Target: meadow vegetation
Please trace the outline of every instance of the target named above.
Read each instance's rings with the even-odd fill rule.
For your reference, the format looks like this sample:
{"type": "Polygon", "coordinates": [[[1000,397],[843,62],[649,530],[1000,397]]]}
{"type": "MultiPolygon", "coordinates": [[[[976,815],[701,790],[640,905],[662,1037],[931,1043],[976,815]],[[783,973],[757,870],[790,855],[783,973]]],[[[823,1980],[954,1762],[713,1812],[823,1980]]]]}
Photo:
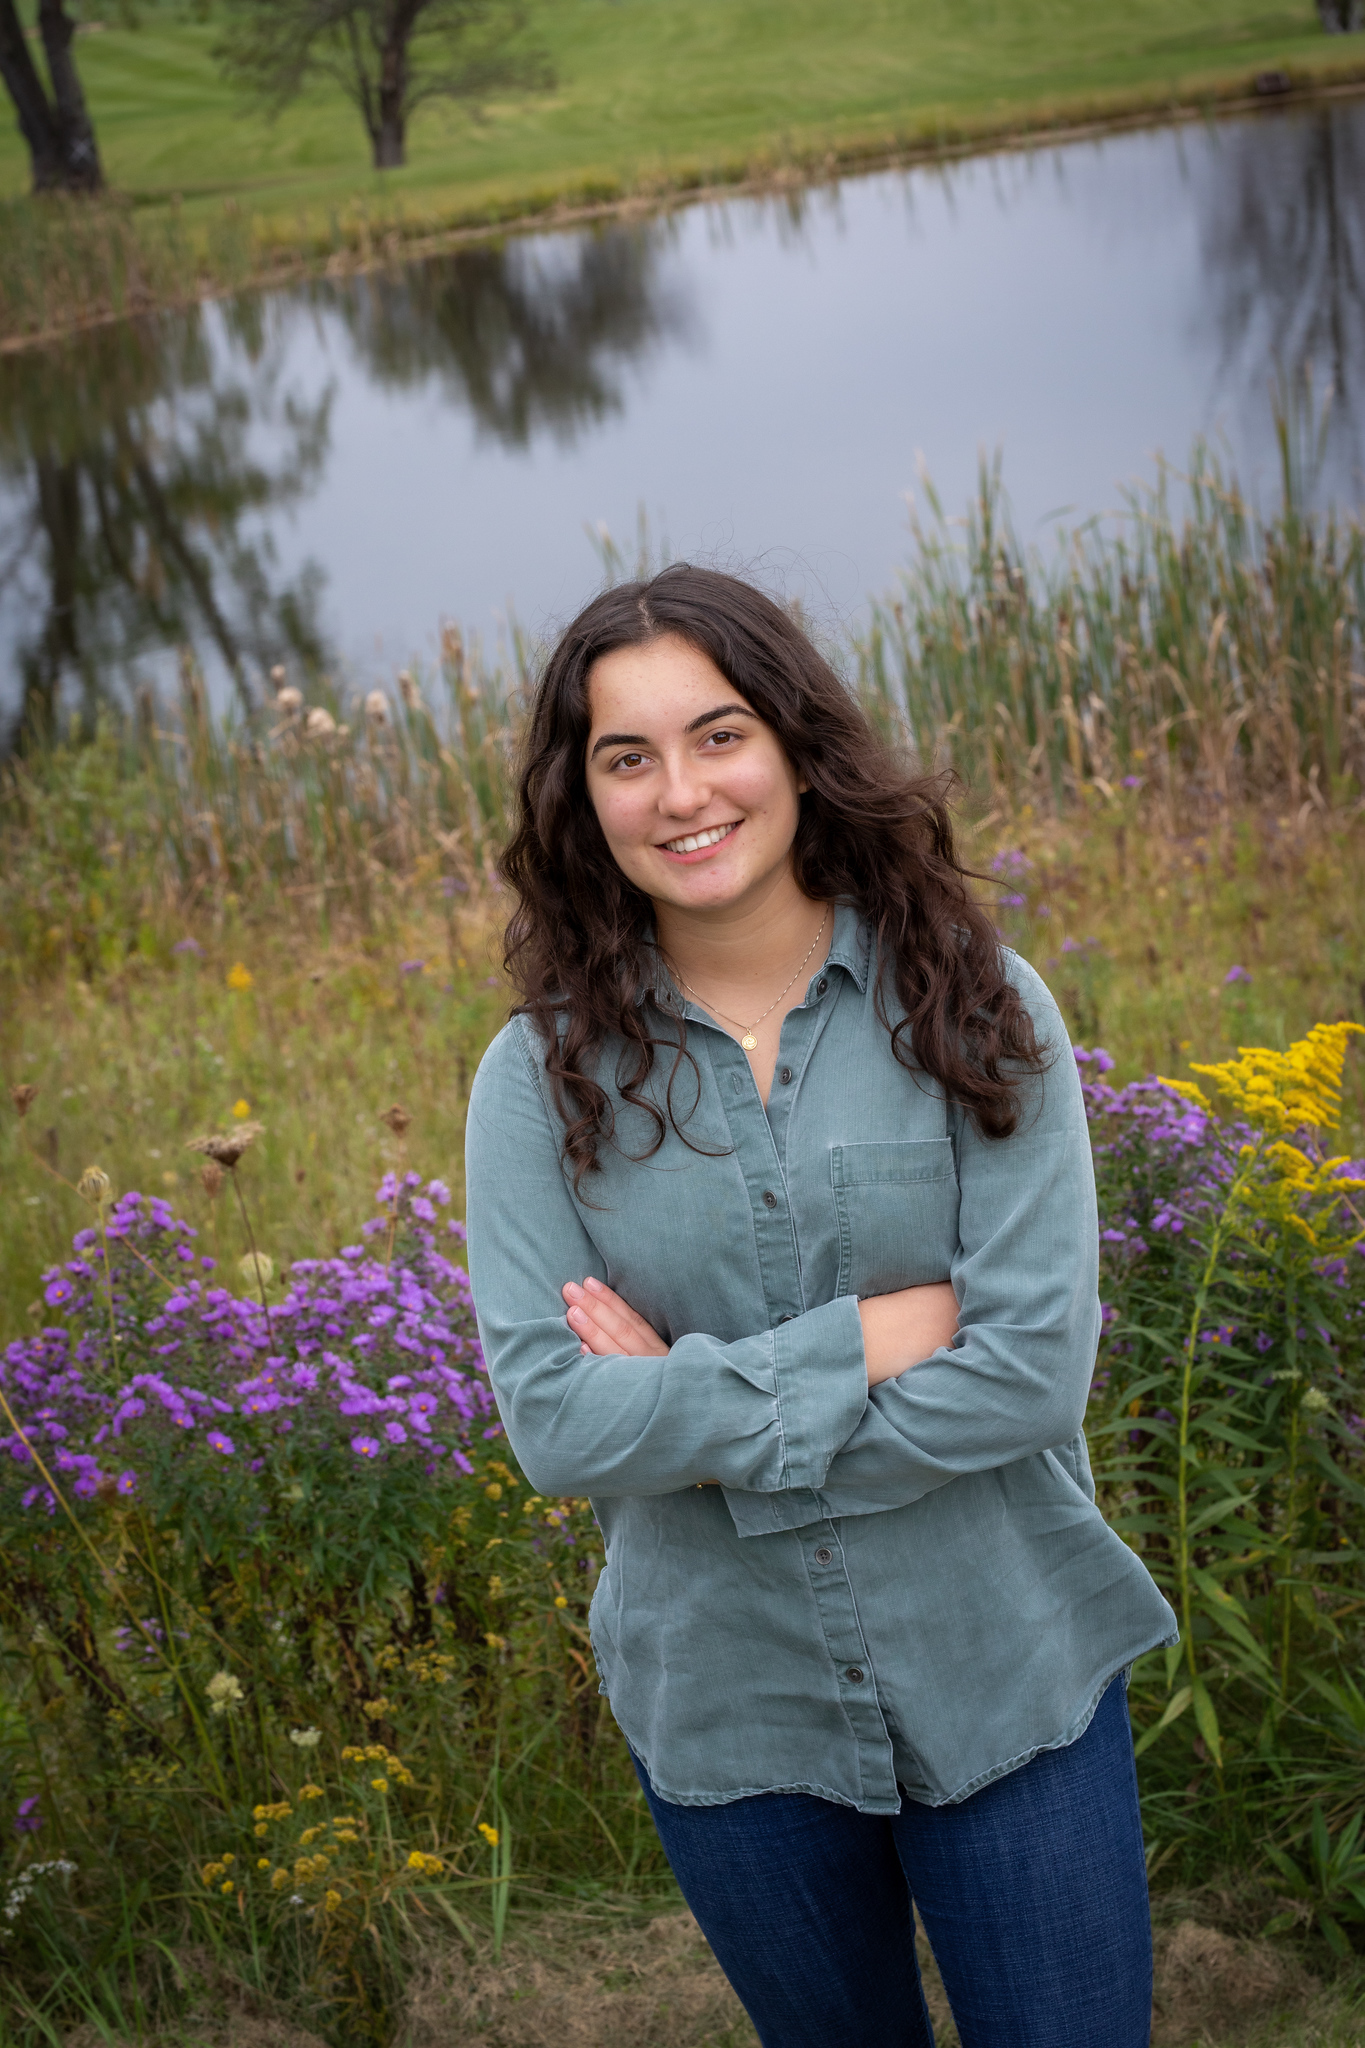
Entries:
{"type": "Polygon", "coordinates": [[[664,9],[648,0],[532,0],[530,30],[558,79],[553,93],[504,93],[476,115],[437,103],[414,124],[407,167],[375,174],[360,121],[336,89],[313,88],[273,125],[231,90],[212,56],[225,19],[215,0],[142,0],[118,7],[87,0],[77,56],[113,196],[97,205],[30,201],[26,153],[14,126],[0,122],[0,341],[22,342],[83,321],[315,264],[366,264],[448,233],[749,180],[827,174],[843,166],[950,149],[1020,132],[1253,98],[1256,77],[1279,72],[1301,88],[1358,82],[1365,67],[1352,37],[1324,37],[1309,0],[1254,10],[1243,0],[1151,0],[1086,7],[1077,0],[1030,0],[1002,13],[984,0],[950,8],[932,0],[794,0],[694,0],[664,9]]]}
{"type": "MultiPolygon", "coordinates": [[[[0,815],[0,1070],[16,1096],[0,1131],[0,1541],[21,1566],[0,1587],[0,2041],[379,2041],[744,2043],[753,2039],[678,1905],[592,1669],[585,1617],[601,1546],[587,1503],[536,1498],[495,1429],[460,1264],[460,1141],[471,1073],[505,1011],[495,873],[530,654],[485,674],[452,632],[439,675],[355,702],[321,676],[278,677],[270,713],[235,727],[215,722],[188,666],[178,704],[141,703],[85,732],[39,735],[6,768],[0,815]]],[[[1365,1535],[1365,1167],[1365,1062],[1353,1047],[1365,1009],[1365,680],[1361,529],[1303,514],[1288,434],[1286,504],[1262,523],[1206,462],[1178,519],[1157,495],[1045,566],[1020,555],[990,485],[953,549],[937,529],[844,666],[874,715],[925,763],[955,763],[970,780],[963,831],[1002,928],[1054,987],[1080,1051],[1101,1189],[1106,1317],[1088,1428],[1103,1501],[1183,1614],[1184,1644],[1137,1667],[1131,1693],[1160,1940],[1157,2041],[1334,2044],[1358,2040],[1365,1930],[1361,1550],[1365,1535]]]]}

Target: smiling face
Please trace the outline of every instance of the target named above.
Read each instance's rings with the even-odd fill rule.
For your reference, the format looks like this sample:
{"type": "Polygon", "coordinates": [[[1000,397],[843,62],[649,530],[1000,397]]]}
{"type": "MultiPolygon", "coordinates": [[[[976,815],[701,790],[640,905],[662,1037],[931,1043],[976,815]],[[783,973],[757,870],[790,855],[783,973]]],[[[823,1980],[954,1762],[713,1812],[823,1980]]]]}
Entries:
{"type": "Polygon", "coordinates": [[[623,873],[663,909],[713,914],[753,907],[794,886],[790,857],[804,788],[776,735],[702,651],[671,634],[642,646],[617,648],[594,663],[588,685],[591,718],[586,767],[588,790],[611,854],[623,873]]]}

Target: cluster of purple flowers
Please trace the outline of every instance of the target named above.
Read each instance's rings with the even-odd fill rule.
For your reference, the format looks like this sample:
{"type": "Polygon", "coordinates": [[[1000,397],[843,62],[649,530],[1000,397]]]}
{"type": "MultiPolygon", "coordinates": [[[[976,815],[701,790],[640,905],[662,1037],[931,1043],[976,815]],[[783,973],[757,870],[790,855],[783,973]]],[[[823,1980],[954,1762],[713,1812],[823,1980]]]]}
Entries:
{"type": "Polygon", "coordinates": [[[135,1493],[150,1459],[194,1459],[197,1476],[246,1462],[252,1473],[306,1448],[341,1447],[357,1461],[418,1459],[431,1473],[446,1459],[468,1473],[472,1437],[501,1434],[479,1346],[467,1273],[446,1254],[464,1241],[463,1225],[437,1214],[451,1199],[443,1182],[388,1175],[377,1194],[385,1212],[364,1227],[370,1245],[346,1247],[336,1258],[295,1262],[281,1298],[267,1304],[214,1283],[215,1262],[194,1250],[195,1232],[161,1200],[129,1192],[113,1207],[105,1225],[108,1257],[95,1229],[77,1233],[72,1260],[45,1275],[45,1301],[64,1318],[8,1346],[0,1360],[0,1386],[19,1427],[0,1421],[0,1473],[9,1470],[20,1508],[56,1511],[56,1499],[40,1468],[76,1499],[135,1493]]]}
{"type": "MultiPolygon", "coordinates": [[[[1104,1048],[1074,1047],[1091,1134],[1099,1200],[1102,1281],[1111,1299],[1105,1306],[1105,1327],[1127,1320],[1132,1286],[1149,1301],[1154,1288],[1186,1289],[1191,1281],[1182,1261],[1202,1262],[1208,1223],[1222,1205],[1242,1147],[1255,1135],[1247,1124],[1215,1117],[1155,1076],[1117,1089],[1106,1078],[1115,1064],[1104,1048]]],[[[1198,1334],[1208,1354],[1227,1353],[1230,1373],[1268,1388],[1276,1383],[1272,1353],[1307,1344],[1314,1353],[1314,1371],[1340,1386],[1348,1404],[1340,1419],[1353,1436],[1365,1427],[1351,1410],[1343,1377],[1345,1354],[1357,1355],[1365,1338],[1365,1245],[1353,1257],[1321,1261],[1314,1277],[1322,1309],[1310,1324],[1260,1327],[1267,1319],[1275,1323],[1276,1291],[1239,1288],[1240,1299],[1260,1305],[1249,1322],[1222,1321],[1198,1334]]],[[[1224,1256],[1229,1267],[1245,1267],[1246,1251],[1230,1246],[1224,1256]]],[[[1092,1393],[1105,1398],[1110,1382],[1107,1370],[1096,1375],[1092,1393]]],[[[1131,1348],[1123,1338],[1108,1353],[1117,1359],[1131,1348]]]]}

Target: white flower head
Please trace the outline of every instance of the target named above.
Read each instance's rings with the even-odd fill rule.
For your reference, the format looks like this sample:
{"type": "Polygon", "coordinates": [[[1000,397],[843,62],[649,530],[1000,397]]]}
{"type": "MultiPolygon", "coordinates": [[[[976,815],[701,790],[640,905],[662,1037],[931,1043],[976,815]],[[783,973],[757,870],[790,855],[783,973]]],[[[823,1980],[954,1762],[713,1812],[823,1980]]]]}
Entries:
{"type": "Polygon", "coordinates": [[[365,696],[363,708],[367,717],[374,723],[381,726],[387,723],[389,715],[387,698],[382,690],[374,689],[365,696]]]}
{"type": "Polygon", "coordinates": [[[299,1749],[305,1751],[315,1749],[321,1741],[320,1731],[314,1727],[290,1730],[289,1737],[290,1742],[299,1749]]]}
{"type": "Polygon", "coordinates": [[[242,1702],[245,1696],[241,1683],[235,1676],[225,1671],[220,1671],[211,1678],[205,1689],[210,1702],[211,1712],[218,1716],[226,1714],[229,1710],[242,1702]]]}
{"type": "Polygon", "coordinates": [[[307,712],[304,723],[305,734],[310,738],[323,739],[333,736],[337,731],[336,722],[331,713],[321,706],[313,706],[307,712]]]}

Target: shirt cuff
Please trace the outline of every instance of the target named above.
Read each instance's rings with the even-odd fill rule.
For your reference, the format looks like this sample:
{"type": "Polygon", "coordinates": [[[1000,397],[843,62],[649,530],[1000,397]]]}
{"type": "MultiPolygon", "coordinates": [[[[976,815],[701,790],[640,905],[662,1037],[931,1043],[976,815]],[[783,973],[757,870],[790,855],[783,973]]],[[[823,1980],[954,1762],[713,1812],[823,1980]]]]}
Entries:
{"type": "Polygon", "coordinates": [[[816,1490],[823,1484],[833,1458],[855,1430],[867,1407],[868,1389],[865,1354],[857,1298],[849,1294],[778,1325],[772,1334],[776,1389],[783,1443],[783,1487],[775,1494],[723,1489],[738,1533],[742,1536],[789,1528],[823,1518],[816,1490]]]}

